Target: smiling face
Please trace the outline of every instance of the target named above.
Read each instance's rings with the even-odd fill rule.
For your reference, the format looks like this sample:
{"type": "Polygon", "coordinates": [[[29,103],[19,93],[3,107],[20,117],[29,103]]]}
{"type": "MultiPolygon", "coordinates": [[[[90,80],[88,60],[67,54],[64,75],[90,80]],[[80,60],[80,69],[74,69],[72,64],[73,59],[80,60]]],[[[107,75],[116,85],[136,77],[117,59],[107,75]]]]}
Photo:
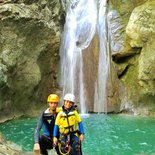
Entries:
{"type": "Polygon", "coordinates": [[[64,108],[68,110],[72,107],[74,103],[70,101],[66,100],[64,100],[64,108]]]}

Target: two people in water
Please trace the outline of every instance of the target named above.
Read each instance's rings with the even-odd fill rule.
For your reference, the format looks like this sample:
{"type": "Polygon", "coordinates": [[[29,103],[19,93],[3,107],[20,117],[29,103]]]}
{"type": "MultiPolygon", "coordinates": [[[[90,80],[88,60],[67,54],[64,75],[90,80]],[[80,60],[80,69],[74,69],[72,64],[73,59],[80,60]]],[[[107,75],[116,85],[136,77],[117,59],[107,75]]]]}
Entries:
{"type": "Polygon", "coordinates": [[[35,132],[34,137],[35,142],[34,147],[34,151],[35,153],[44,155],[48,155],[48,150],[53,148],[54,146],[58,155],[64,155],[62,154],[71,155],[82,155],[81,147],[81,143],[84,139],[84,130],[83,126],[82,121],[75,106],[75,96],[69,93],[64,96],[63,101],[64,99],[64,104],[63,106],[58,108],[59,98],[56,94],[50,94],[47,99],[47,102],[49,106],[46,110],[41,113],[35,132]],[[44,132],[41,136],[40,131],[43,126],[44,132]]]}

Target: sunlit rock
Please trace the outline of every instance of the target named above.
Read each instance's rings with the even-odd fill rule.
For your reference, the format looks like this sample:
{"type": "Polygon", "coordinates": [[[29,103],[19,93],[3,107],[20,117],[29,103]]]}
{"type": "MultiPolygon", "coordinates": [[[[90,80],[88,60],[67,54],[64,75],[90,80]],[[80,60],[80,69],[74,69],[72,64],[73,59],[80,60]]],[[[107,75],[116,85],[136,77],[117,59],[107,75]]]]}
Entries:
{"type": "Polygon", "coordinates": [[[155,76],[154,74],[155,70],[155,40],[155,25],[153,24],[155,21],[155,11],[154,13],[155,7],[155,1],[151,0],[136,8],[133,12],[131,16],[126,30],[127,34],[130,38],[130,43],[131,47],[142,47],[141,53],[139,58],[138,69],[138,78],[141,91],[142,95],[141,96],[143,99],[150,95],[150,98],[152,98],[152,103],[155,101],[152,97],[155,95],[155,80],[154,82],[155,76]]]}
{"type": "Polygon", "coordinates": [[[126,39],[126,44],[124,48],[120,53],[113,55],[113,60],[117,63],[118,67],[118,77],[120,78],[124,85],[127,89],[128,95],[128,99],[132,106],[132,108],[129,106],[128,110],[134,112],[132,113],[141,114],[149,115],[147,114],[151,114],[155,113],[153,112],[155,107],[154,102],[155,104],[155,74],[154,76],[155,68],[155,32],[155,24],[154,26],[155,18],[155,1],[151,0],[150,0],[139,6],[134,9],[131,15],[128,23],[126,29],[127,38],[126,39]]]}
{"type": "MultiPolygon", "coordinates": [[[[148,95],[155,96],[155,73],[154,75],[155,71],[155,45],[154,47],[155,43],[155,38],[150,37],[149,42],[145,45],[147,46],[144,46],[141,52],[141,54],[139,60],[139,72],[138,77],[140,86],[142,90],[142,92],[144,95],[148,95]]],[[[155,100],[151,101],[154,102],[154,101],[155,100]]]]}
{"type": "Polygon", "coordinates": [[[153,37],[155,33],[155,24],[154,26],[155,18],[155,11],[154,13],[155,5],[155,1],[151,0],[147,2],[140,6],[135,8],[132,13],[128,24],[126,30],[127,35],[131,38],[130,43],[131,47],[142,47],[147,43],[150,38],[150,36],[153,37]]]}

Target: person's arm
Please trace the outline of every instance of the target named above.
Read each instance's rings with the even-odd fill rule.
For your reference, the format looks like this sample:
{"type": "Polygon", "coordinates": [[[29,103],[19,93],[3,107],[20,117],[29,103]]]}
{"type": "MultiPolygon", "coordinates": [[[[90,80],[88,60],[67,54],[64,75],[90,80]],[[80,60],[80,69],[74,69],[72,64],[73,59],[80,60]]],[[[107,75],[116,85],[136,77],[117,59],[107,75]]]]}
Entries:
{"type": "Polygon", "coordinates": [[[78,123],[80,134],[84,134],[84,130],[83,123],[81,122],[78,123]]]}
{"type": "Polygon", "coordinates": [[[58,132],[59,130],[58,125],[56,125],[54,126],[53,137],[53,142],[55,146],[56,146],[58,142],[57,135],[58,137],[58,132]]]}
{"type": "Polygon", "coordinates": [[[82,122],[80,122],[78,123],[80,134],[79,139],[81,142],[84,141],[84,128],[82,122]]]}
{"type": "Polygon", "coordinates": [[[34,136],[34,150],[33,148],[34,152],[39,153],[40,149],[39,140],[40,131],[42,127],[43,123],[43,113],[41,113],[41,114],[38,121],[35,131],[34,136]]]}
{"type": "Polygon", "coordinates": [[[35,129],[34,137],[34,141],[35,143],[39,143],[39,139],[40,131],[42,127],[43,123],[43,112],[42,112],[37,123],[37,125],[35,129]]]}
{"type": "Polygon", "coordinates": [[[57,137],[58,135],[58,128],[59,130],[58,125],[54,125],[53,137],[57,137]]]}
{"type": "Polygon", "coordinates": [[[77,111],[73,111],[75,112],[75,115],[77,120],[80,133],[79,140],[82,142],[84,139],[84,129],[82,121],[80,116],[77,111]]]}
{"type": "Polygon", "coordinates": [[[62,112],[59,112],[56,118],[53,132],[53,142],[55,146],[58,144],[58,137],[57,139],[59,132],[59,123],[61,115],[60,113],[62,112]]]}

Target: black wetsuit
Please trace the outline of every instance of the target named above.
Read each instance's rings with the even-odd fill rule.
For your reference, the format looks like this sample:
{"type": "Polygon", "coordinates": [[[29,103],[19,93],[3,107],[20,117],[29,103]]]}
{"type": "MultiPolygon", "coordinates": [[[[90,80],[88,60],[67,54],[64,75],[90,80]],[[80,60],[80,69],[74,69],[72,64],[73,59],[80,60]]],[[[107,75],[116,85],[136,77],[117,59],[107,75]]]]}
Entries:
{"type": "MultiPolygon", "coordinates": [[[[34,134],[34,139],[35,143],[39,143],[40,144],[41,154],[44,155],[48,155],[48,154],[47,150],[49,149],[53,149],[53,132],[55,121],[56,116],[53,116],[50,112],[49,114],[49,109],[48,109],[41,113],[38,123],[37,122],[37,126],[34,134]],[[40,131],[43,126],[44,132],[44,134],[40,136],[40,131]]],[[[58,155],[60,155],[58,147],[59,146],[55,147],[55,149],[58,155]]]]}

